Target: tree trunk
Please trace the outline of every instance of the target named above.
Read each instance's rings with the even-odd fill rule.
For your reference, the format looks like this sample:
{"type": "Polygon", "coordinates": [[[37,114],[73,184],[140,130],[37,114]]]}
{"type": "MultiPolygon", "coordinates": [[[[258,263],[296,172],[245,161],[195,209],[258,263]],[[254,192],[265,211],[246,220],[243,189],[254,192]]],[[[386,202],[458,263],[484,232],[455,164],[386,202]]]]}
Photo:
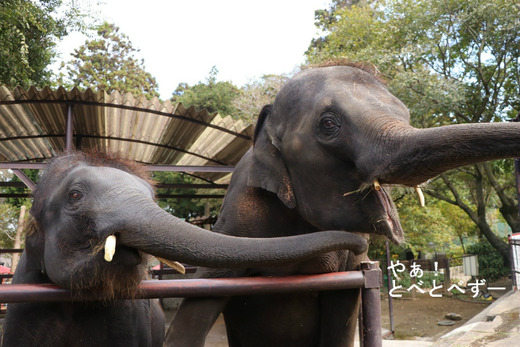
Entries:
{"type": "Polygon", "coordinates": [[[481,233],[488,241],[502,256],[505,262],[509,262],[509,256],[508,245],[503,241],[493,232],[486,219],[486,201],[487,203],[486,195],[484,191],[482,170],[475,164],[475,199],[476,211],[466,204],[461,197],[459,192],[446,174],[442,174],[440,177],[453,195],[454,199],[451,199],[444,195],[436,191],[429,191],[428,193],[434,197],[459,207],[465,212],[476,225],[481,233]]]}
{"type": "Polygon", "coordinates": [[[518,210],[518,206],[514,199],[505,193],[506,188],[510,188],[510,186],[504,186],[500,185],[494,174],[490,162],[479,164],[479,170],[481,170],[483,175],[485,174],[496,193],[501,203],[499,210],[505,220],[511,228],[513,233],[520,232],[520,224],[518,210]]]}

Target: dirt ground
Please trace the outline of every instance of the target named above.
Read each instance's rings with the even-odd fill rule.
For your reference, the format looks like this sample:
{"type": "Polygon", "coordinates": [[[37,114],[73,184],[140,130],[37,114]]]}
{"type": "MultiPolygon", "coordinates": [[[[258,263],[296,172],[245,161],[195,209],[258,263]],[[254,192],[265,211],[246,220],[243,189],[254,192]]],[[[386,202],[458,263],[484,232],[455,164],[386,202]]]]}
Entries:
{"type": "MultiPolygon", "coordinates": [[[[383,332],[386,338],[401,340],[419,340],[434,341],[452,330],[461,326],[483,310],[495,300],[488,301],[481,299],[472,299],[473,294],[468,291],[470,295],[454,297],[449,297],[445,295],[441,298],[432,298],[428,293],[422,294],[417,293],[415,299],[412,299],[409,293],[403,294],[403,298],[393,300],[394,336],[388,336],[390,329],[390,319],[387,293],[381,293],[381,304],[383,332]],[[446,321],[445,314],[454,313],[460,315],[462,319],[449,326],[441,326],[436,323],[440,321],[446,321]]],[[[223,318],[219,317],[213,328],[208,335],[205,347],[228,347],[223,318]]],[[[505,286],[506,290],[498,292],[488,292],[496,299],[511,290],[511,280],[504,279],[488,285],[493,286],[505,286]]]]}
{"type": "MultiPolygon", "coordinates": [[[[470,291],[469,295],[449,297],[445,295],[441,298],[432,297],[427,293],[423,294],[417,293],[414,300],[408,293],[401,298],[393,298],[394,339],[407,340],[419,339],[423,340],[434,341],[452,330],[461,326],[483,310],[495,300],[485,301],[482,297],[474,299],[470,291]],[[461,316],[462,320],[454,321],[454,325],[448,326],[443,326],[436,324],[440,321],[446,321],[445,315],[450,313],[455,313],[461,316]]],[[[390,322],[388,296],[384,293],[381,298],[382,300],[382,316],[383,334],[390,331],[390,322]]],[[[504,279],[489,285],[492,286],[505,286],[506,290],[501,291],[489,292],[495,299],[508,292],[511,288],[511,280],[504,279]]]]}
{"type": "MultiPolygon", "coordinates": [[[[459,327],[488,306],[492,302],[484,301],[462,301],[461,299],[444,297],[440,298],[433,298],[428,295],[420,294],[415,299],[407,298],[394,298],[393,303],[394,339],[401,339],[410,340],[417,339],[434,340],[454,329],[459,327]],[[455,313],[460,315],[462,319],[458,321],[454,321],[454,325],[448,326],[439,326],[437,322],[446,320],[445,315],[450,313],[455,313]]],[[[388,298],[382,297],[382,324],[384,329],[390,331],[390,320],[388,302],[388,298]]]]}

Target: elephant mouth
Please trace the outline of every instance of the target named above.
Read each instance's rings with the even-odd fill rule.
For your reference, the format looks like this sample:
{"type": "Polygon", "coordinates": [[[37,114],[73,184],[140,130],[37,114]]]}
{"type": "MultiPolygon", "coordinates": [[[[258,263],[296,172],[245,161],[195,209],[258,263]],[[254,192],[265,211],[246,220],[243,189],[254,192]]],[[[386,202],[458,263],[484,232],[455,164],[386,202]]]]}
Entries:
{"type": "MultiPolygon", "coordinates": [[[[142,261],[141,252],[134,248],[129,247],[118,243],[116,234],[112,234],[106,237],[103,247],[104,251],[104,260],[109,263],[113,261],[116,254],[117,254],[117,258],[121,258],[121,253],[125,259],[133,259],[127,254],[133,255],[135,260],[135,265],[139,265],[142,261]]],[[[181,263],[158,257],[156,257],[159,261],[168,265],[183,275],[185,272],[185,268],[181,263]]],[[[126,265],[130,265],[131,261],[126,260],[125,263],[126,265]]]]}
{"type": "Polygon", "coordinates": [[[384,235],[388,237],[394,242],[400,244],[404,239],[404,233],[402,227],[400,223],[398,214],[394,204],[390,196],[386,191],[385,188],[379,185],[374,187],[375,194],[381,205],[383,210],[379,218],[374,223],[376,229],[376,233],[384,235]]]}
{"type": "MultiPolygon", "coordinates": [[[[126,266],[135,266],[140,265],[143,261],[143,255],[137,249],[129,247],[123,245],[119,245],[115,248],[113,257],[110,261],[114,263],[114,265],[123,264],[126,266]]],[[[105,253],[105,262],[106,260],[106,251],[105,253]]]]}

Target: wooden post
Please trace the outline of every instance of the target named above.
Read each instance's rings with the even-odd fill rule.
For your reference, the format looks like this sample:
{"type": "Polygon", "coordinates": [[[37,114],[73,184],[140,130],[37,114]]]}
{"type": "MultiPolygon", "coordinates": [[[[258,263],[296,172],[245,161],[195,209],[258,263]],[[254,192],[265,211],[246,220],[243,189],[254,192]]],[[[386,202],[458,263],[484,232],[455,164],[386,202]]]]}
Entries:
{"type": "MultiPolygon", "coordinates": [[[[21,248],[21,237],[23,230],[24,221],[26,209],[26,207],[22,205],[20,210],[20,214],[14,242],[14,248],[17,249],[21,248]]],[[[11,270],[14,273],[18,264],[20,256],[20,253],[13,253],[12,257],[11,270]]]]}

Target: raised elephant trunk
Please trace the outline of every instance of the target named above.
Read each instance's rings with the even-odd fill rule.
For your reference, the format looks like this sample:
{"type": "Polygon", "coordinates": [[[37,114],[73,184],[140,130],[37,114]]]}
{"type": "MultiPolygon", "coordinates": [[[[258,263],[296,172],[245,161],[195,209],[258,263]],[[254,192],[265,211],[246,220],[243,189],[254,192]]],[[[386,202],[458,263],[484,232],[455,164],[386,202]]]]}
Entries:
{"type": "Polygon", "coordinates": [[[387,126],[377,159],[364,157],[360,166],[367,170],[368,176],[371,182],[377,179],[381,183],[415,186],[446,171],[460,166],[489,160],[513,157],[520,152],[520,124],[514,123],[496,123],[451,125],[426,129],[417,129],[399,122],[397,126],[387,126]]]}

